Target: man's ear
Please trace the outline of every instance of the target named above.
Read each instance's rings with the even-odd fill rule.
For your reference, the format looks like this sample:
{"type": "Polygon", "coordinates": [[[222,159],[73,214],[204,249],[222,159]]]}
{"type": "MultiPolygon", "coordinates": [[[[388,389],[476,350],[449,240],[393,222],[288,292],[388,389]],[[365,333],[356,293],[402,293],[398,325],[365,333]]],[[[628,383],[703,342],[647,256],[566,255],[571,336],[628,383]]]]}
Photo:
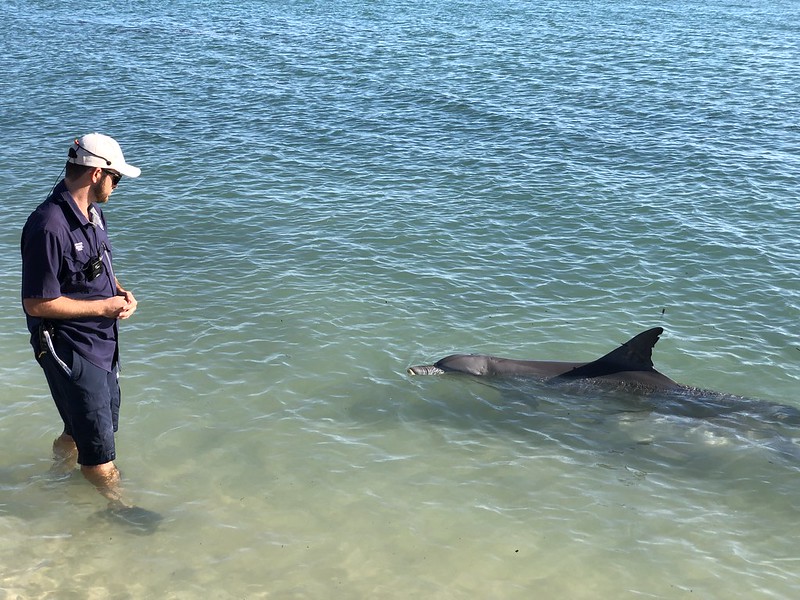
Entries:
{"type": "Polygon", "coordinates": [[[98,183],[104,176],[103,169],[99,167],[97,167],[91,171],[91,182],[94,183],[98,183]]]}

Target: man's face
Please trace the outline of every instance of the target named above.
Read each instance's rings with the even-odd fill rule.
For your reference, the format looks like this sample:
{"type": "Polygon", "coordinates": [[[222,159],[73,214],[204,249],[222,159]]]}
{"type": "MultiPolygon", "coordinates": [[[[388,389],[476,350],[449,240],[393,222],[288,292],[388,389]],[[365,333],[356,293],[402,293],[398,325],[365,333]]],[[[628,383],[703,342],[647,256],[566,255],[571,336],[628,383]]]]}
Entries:
{"type": "Polygon", "coordinates": [[[100,178],[92,184],[92,190],[94,197],[94,201],[101,204],[107,202],[111,194],[116,187],[121,177],[118,173],[103,169],[100,169],[100,178]]]}

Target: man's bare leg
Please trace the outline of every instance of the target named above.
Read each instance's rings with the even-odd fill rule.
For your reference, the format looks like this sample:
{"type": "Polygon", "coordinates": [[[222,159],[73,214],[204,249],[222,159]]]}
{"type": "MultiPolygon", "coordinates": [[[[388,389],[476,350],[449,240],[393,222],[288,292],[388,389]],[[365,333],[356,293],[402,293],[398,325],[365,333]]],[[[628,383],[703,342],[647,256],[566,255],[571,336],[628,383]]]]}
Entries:
{"type": "Polygon", "coordinates": [[[65,433],[62,433],[53,443],[53,449],[54,463],[50,472],[59,475],[66,475],[73,471],[77,466],[77,460],[78,452],[73,438],[65,433]]]}
{"type": "Polygon", "coordinates": [[[92,466],[81,465],[81,470],[84,476],[89,482],[93,484],[100,494],[109,500],[109,508],[115,509],[126,508],[133,506],[123,499],[121,488],[121,478],[118,470],[113,462],[109,462],[100,465],[92,466]]]}
{"type": "Polygon", "coordinates": [[[133,505],[123,497],[120,474],[113,462],[109,462],[95,466],[81,466],[81,470],[84,476],[109,502],[107,515],[112,521],[116,521],[131,527],[140,532],[147,533],[153,533],[157,528],[162,518],[160,514],[133,505]]]}
{"type": "MultiPolygon", "coordinates": [[[[154,532],[162,518],[158,513],[144,509],[136,507],[124,498],[121,487],[121,476],[114,463],[110,462],[95,466],[81,465],[81,471],[84,476],[109,502],[109,514],[113,515],[115,520],[119,520],[128,526],[132,526],[138,531],[149,533],[154,532]]],[[[68,434],[62,434],[53,444],[54,455],[56,460],[53,470],[62,469],[56,472],[65,474],[74,469],[77,463],[77,450],[73,439],[68,434]]]]}

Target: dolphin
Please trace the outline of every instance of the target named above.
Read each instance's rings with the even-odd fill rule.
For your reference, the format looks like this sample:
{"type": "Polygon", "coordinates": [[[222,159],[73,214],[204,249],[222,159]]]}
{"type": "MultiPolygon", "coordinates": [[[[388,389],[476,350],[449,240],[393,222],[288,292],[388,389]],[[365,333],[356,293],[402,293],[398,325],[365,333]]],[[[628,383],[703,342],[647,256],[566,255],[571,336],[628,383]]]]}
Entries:
{"type": "Polygon", "coordinates": [[[406,371],[411,375],[432,375],[455,373],[491,378],[528,378],[547,385],[577,385],[579,391],[585,392],[585,386],[604,385],[622,393],[616,399],[623,404],[614,404],[611,410],[627,413],[651,412],[660,415],[701,420],[721,429],[717,432],[733,432],[735,439],[750,438],[756,445],[768,447],[796,465],[800,459],[800,446],[793,431],[800,426],[800,409],[794,406],[758,400],[680,384],[655,369],[652,360],[652,350],[663,330],[660,326],[640,333],[607,354],[592,362],[572,362],[517,360],[477,354],[457,354],[448,356],[431,365],[410,366],[406,371]]]}
{"type": "Polygon", "coordinates": [[[660,390],[680,389],[681,385],[656,370],[652,361],[652,350],[664,328],[656,327],[640,333],[611,352],[592,362],[574,362],[517,360],[477,354],[457,354],[448,356],[431,365],[410,366],[406,371],[411,375],[432,375],[453,372],[464,373],[477,376],[502,377],[529,377],[551,382],[584,379],[589,379],[613,383],[633,384],[644,388],[660,390]]]}
{"type": "Polygon", "coordinates": [[[592,362],[573,362],[518,360],[477,354],[457,354],[448,356],[431,365],[410,366],[406,372],[411,375],[435,375],[447,373],[460,373],[484,377],[505,377],[534,378],[549,384],[583,381],[638,390],[648,394],[663,393],[653,409],[687,416],[706,418],[735,413],[755,414],[767,421],[800,426],[800,408],[706,390],[680,384],[655,369],[652,360],[652,351],[664,329],[657,326],[637,335],[607,354],[592,362]]]}

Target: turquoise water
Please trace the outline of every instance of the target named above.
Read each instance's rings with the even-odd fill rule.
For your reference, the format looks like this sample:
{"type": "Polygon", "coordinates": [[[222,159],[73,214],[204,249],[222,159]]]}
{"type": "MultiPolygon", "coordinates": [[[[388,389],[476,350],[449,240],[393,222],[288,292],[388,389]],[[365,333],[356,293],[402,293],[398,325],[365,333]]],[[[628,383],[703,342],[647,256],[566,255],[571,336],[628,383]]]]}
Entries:
{"type": "Polygon", "coordinates": [[[146,2],[104,3],[8,2],[0,35],[2,233],[0,455],[0,598],[796,598],[799,592],[800,428],[773,424],[756,414],[696,418],[643,407],[635,395],[588,386],[562,391],[530,382],[408,377],[404,368],[463,350],[530,359],[592,360],[649,326],[666,328],[654,354],[656,367],[681,383],[799,408],[800,224],[800,5],[789,1],[507,2],[146,2]],[[123,411],[117,460],[132,498],[165,517],[156,533],[144,537],[100,518],[102,500],[78,475],[62,482],[48,478],[50,441],[58,434],[57,416],[29,349],[19,302],[19,229],[56,179],[72,137],[96,130],[115,136],[142,178],[122,181],[107,207],[119,278],[139,298],[139,312],[123,325],[123,411]]]}

